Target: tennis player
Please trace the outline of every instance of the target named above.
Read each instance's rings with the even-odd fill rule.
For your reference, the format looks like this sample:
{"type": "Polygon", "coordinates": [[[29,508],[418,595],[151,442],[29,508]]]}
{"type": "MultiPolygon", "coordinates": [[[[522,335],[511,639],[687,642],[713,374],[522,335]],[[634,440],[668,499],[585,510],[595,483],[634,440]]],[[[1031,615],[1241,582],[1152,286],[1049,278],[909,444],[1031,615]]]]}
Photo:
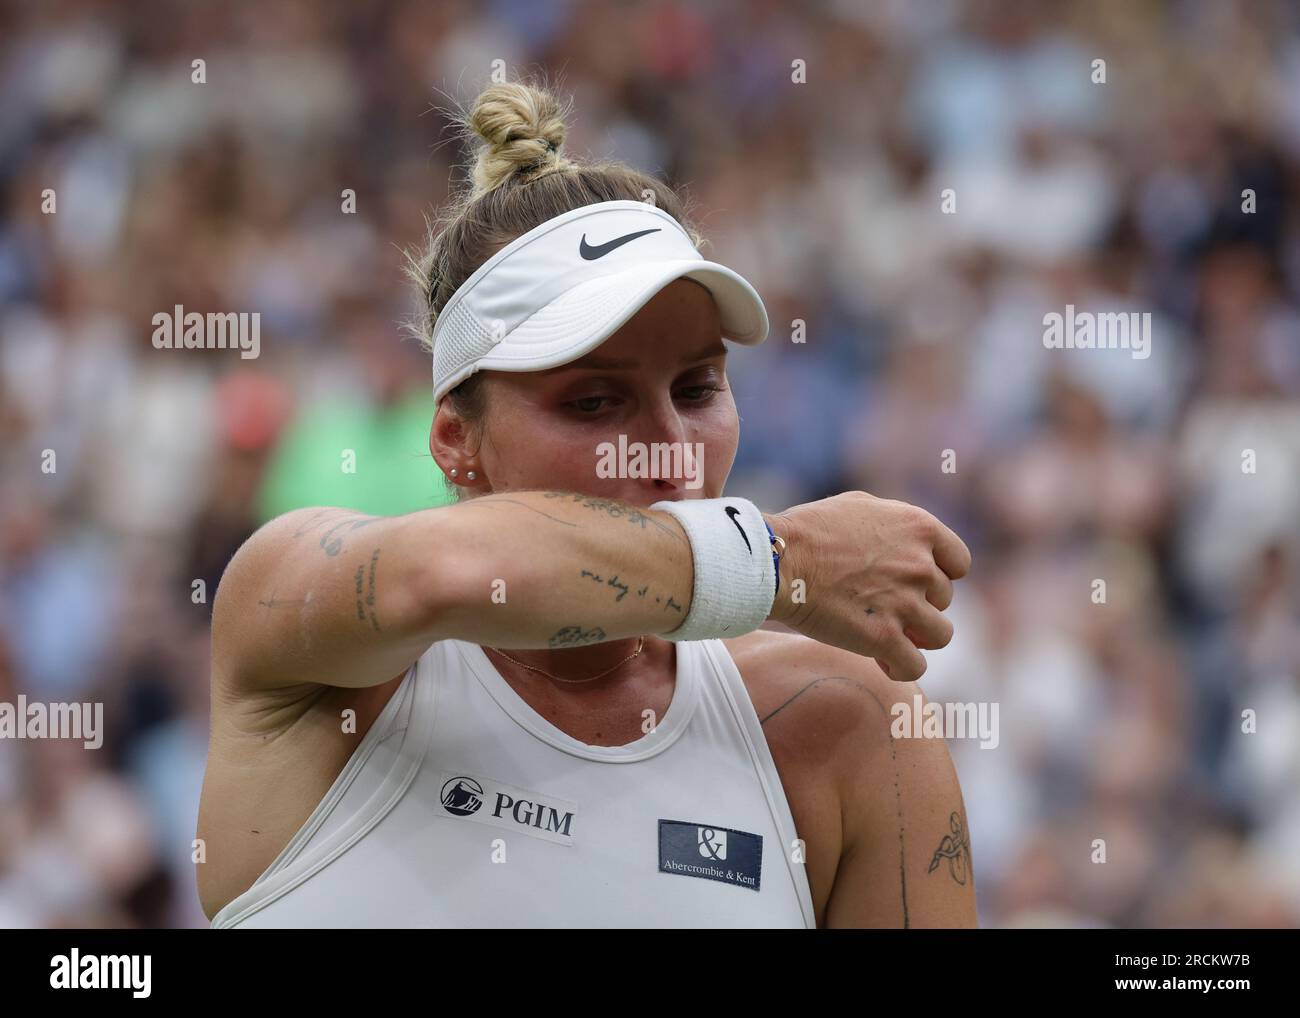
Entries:
{"type": "Polygon", "coordinates": [[[459,492],[456,504],[386,519],[325,507],[291,512],[261,527],[229,563],[214,604],[211,745],[199,816],[201,902],[215,927],[659,927],[972,926],[977,914],[961,792],[943,739],[894,736],[894,703],[912,704],[925,650],[949,643],[952,584],[970,568],[965,544],[924,510],[853,491],[770,515],[724,490],[739,438],[723,343],[759,344],[769,329],[761,298],[737,272],[703,258],[678,196],[660,181],[619,164],[583,165],[562,157],[563,111],[550,91],[510,82],[483,91],[466,121],[483,142],[469,187],[435,229],[418,269],[433,363],[432,455],[459,492]],[[697,451],[697,474],[598,469],[602,442],[697,451]]]}

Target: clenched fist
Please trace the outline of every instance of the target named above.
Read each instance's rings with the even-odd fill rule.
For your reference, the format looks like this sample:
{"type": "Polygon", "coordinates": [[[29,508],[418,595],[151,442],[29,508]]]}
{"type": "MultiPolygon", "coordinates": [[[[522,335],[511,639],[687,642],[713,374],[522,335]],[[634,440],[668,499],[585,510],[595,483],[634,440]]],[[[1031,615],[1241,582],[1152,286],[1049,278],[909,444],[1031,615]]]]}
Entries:
{"type": "Polygon", "coordinates": [[[791,508],[767,518],[775,533],[788,543],[781,562],[781,586],[770,617],[817,641],[872,658],[896,681],[912,681],[923,675],[927,664],[918,649],[938,649],[949,644],[954,629],[942,612],[952,603],[953,582],[969,572],[971,554],[960,538],[930,513],[902,502],[876,498],[864,492],[849,492],[791,508]],[[805,603],[794,603],[790,596],[795,579],[805,581],[805,603]]]}

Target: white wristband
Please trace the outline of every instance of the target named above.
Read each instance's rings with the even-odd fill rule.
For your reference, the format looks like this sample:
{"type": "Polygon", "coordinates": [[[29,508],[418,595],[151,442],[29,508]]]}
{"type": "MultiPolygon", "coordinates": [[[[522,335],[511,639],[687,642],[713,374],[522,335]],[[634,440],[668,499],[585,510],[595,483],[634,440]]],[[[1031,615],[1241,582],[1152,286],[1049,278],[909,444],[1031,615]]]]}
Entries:
{"type": "Polygon", "coordinates": [[[728,497],[711,499],[655,502],[650,508],[671,513],[685,530],[691,544],[694,566],[694,586],[690,610],[681,626],[661,638],[675,642],[734,637],[757,629],[768,617],[775,598],[776,573],[767,526],[756,505],[742,498],[728,497]]]}

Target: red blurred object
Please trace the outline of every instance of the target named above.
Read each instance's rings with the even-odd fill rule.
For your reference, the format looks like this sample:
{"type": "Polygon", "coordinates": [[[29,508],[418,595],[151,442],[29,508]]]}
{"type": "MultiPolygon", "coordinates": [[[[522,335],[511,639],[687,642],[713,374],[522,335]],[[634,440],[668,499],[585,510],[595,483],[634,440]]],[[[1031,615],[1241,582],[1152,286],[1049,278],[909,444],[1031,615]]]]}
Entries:
{"type": "Polygon", "coordinates": [[[274,442],[290,413],[291,397],[281,382],[266,374],[253,371],[237,371],[222,378],[218,384],[215,397],[218,420],[218,431],[225,445],[242,452],[254,452],[264,450],[274,442]]]}

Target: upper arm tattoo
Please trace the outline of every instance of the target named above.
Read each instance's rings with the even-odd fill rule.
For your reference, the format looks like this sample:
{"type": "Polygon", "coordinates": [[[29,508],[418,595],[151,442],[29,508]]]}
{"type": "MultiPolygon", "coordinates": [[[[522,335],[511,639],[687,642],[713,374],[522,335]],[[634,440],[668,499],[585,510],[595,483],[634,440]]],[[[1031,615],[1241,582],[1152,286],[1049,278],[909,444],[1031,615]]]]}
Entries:
{"type": "Polygon", "coordinates": [[[958,811],[950,813],[949,822],[951,833],[944,835],[930,862],[927,872],[932,873],[938,868],[943,860],[947,861],[949,874],[956,883],[965,887],[971,868],[971,854],[969,836],[964,823],[964,819],[958,811]]]}
{"type": "MultiPolygon", "coordinates": [[[[889,740],[890,761],[894,793],[895,813],[897,818],[899,889],[903,928],[910,928],[910,916],[908,900],[905,861],[905,829],[895,739],[890,726],[886,725],[886,734],[889,740]]],[[[890,713],[873,690],[848,676],[832,675],[821,677],[809,683],[763,718],[761,723],[765,723],[796,701],[811,689],[823,682],[835,680],[848,683],[870,696],[879,708],[883,717],[888,718],[890,713]]]]}

